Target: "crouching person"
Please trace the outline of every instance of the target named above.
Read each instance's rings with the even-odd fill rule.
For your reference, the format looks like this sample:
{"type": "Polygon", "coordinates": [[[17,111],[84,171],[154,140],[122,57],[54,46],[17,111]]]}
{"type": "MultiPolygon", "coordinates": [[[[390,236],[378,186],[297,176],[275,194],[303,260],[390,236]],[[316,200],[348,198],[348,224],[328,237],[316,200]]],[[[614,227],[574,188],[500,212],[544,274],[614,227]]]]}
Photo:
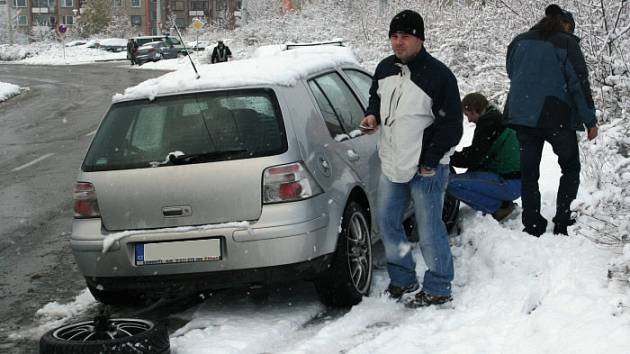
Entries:
{"type": "Polygon", "coordinates": [[[511,215],[515,208],[514,200],[519,198],[521,193],[521,180],[519,146],[515,131],[503,125],[501,112],[496,108],[488,103],[486,97],[478,93],[472,93],[465,96],[462,101],[463,111],[469,121],[476,124],[472,144],[451,156],[451,166],[467,169],[465,173],[450,175],[447,193],[465,203],[474,209],[492,215],[497,221],[502,222],[511,215]]]}

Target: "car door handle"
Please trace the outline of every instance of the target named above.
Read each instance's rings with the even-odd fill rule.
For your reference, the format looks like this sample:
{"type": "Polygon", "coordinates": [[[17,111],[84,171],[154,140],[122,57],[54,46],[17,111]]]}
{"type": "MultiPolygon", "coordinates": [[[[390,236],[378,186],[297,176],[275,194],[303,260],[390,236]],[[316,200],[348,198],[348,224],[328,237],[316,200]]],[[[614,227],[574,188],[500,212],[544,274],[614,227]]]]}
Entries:
{"type": "Polygon", "coordinates": [[[350,161],[355,161],[359,160],[360,156],[355,150],[351,149],[350,149],[348,150],[347,151],[347,156],[350,161]]]}

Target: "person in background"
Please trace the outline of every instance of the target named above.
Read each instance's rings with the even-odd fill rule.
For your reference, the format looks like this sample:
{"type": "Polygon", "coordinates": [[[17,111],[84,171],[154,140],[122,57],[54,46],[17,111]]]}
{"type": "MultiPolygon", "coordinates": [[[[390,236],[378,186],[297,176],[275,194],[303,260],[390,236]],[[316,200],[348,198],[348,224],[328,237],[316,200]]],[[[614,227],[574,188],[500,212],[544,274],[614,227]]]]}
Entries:
{"type": "Polygon", "coordinates": [[[463,111],[469,122],[477,124],[476,126],[471,145],[455,153],[451,158],[451,166],[468,169],[465,173],[450,175],[447,193],[465,203],[474,209],[491,215],[497,221],[502,222],[511,215],[515,208],[514,200],[518,199],[521,194],[521,180],[519,146],[515,131],[503,125],[501,112],[495,107],[489,104],[485,96],[479,93],[470,93],[464,97],[462,101],[463,111]]]}
{"type": "Polygon", "coordinates": [[[231,59],[232,55],[230,49],[220,40],[215,47],[212,52],[211,57],[211,62],[212,64],[222,62],[227,62],[230,57],[231,59]]]}
{"type": "Polygon", "coordinates": [[[579,177],[581,167],[576,130],[587,128],[587,136],[590,141],[598,135],[597,121],[590,86],[587,67],[577,37],[573,35],[575,24],[572,14],[552,3],[545,10],[545,16],[530,30],[515,37],[508,47],[506,65],[511,84],[504,112],[507,123],[516,130],[521,147],[520,154],[522,178],[522,220],[525,232],[538,237],[546,231],[547,221],[541,214],[541,199],[538,182],[540,174],[539,169],[544,142],[548,142],[557,156],[562,175],[560,179],[557,195],[553,234],[568,234],[567,227],[576,222],[571,217],[570,204],[576,197],[580,182],[579,177]]]}
{"type": "Polygon", "coordinates": [[[137,64],[136,59],[136,55],[135,55],[137,47],[137,43],[132,39],[128,39],[127,46],[127,59],[130,60],[131,65],[137,64]]]}
{"type": "Polygon", "coordinates": [[[413,199],[420,248],[427,268],[423,279],[422,290],[405,303],[409,308],[443,304],[451,301],[451,282],[454,276],[453,261],[445,224],[442,220],[442,212],[449,171],[449,158],[462,135],[463,127],[460,97],[456,78],[448,67],[430,55],[424,47],[424,23],[421,15],[411,10],[405,10],[396,15],[390,22],[389,37],[394,54],[381,61],[376,68],[372,83],[368,108],[359,128],[369,134],[380,129],[379,146],[382,174],[379,181],[377,200],[377,221],[384,241],[390,283],[386,292],[392,298],[400,300],[405,294],[415,292],[419,287],[415,269],[416,264],[402,224],[405,212],[413,199]]]}

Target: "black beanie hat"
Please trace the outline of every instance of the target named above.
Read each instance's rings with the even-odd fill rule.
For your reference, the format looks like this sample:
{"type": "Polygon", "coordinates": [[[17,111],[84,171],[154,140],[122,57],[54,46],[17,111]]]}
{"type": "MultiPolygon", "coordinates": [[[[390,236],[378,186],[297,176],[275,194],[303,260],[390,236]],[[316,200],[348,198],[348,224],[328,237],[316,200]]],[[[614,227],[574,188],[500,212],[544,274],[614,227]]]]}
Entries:
{"type": "Polygon", "coordinates": [[[573,32],[575,28],[575,22],[572,13],[566,10],[562,9],[559,5],[555,4],[551,4],[546,7],[545,11],[545,15],[550,17],[555,15],[560,17],[563,20],[569,23],[571,27],[571,32],[573,32]]]}
{"type": "Polygon", "coordinates": [[[391,37],[395,32],[400,32],[408,34],[413,35],[423,40],[425,39],[424,34],[424,24],[421,15],[414,11],[410,10],[405,10],[395,15],[390,24],[389,37],[391,37]]]}

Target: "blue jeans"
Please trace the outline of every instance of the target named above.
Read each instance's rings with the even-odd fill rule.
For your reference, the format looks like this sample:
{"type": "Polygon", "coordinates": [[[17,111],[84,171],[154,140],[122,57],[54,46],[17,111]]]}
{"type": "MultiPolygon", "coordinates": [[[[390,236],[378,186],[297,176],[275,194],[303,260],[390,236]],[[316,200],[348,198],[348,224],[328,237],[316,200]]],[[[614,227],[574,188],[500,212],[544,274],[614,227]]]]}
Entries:
{"type": "Polygon", "coordinates": [[[447,189],[447,193],[459,200],[465,203],[474,209],[486,213],[494,213],[501,205],[503,201],[512,201],[519,198],[521,194],[521,179],[511,179],[507,180],[496,174],[491,172],[466,172],[466,173],[451,175],[447,189]]]}
{"type": "Polygon", "coordinates": [[[447,296],[451,294],[451,282],[454,276],[453,261],[445,225],[442,220],[442,212],[449,171],[448,165],[438,165],[435,176],[425,177],[416,174],[412,180],[406,183],[393,183],[382,174],[379,183],[377,209],[378,221],[385,247],[388,271],[392,285],[403,287],[417,282],[415,268],[416,264],[402,224],[405,212],[413,199],[420,248],[427,268],[423,281],[423,290],[432,295],[447,296]]]}
{"type": "Polygon", "coordinates": [[[522,178],[522,205],[523,209],[522,220],[526,232],[538,236],[545,232],[547,221],[541,214],[541,198],[538,181],[540,176],[540,165],[544,142],[547,141],[552,146],[553,152],[557,155],[562,174],[560,179],[556,201],[556,212],[553,219],[554,223],[567,225],[570,221],[570,204],[576,198],[580,182],[580,164],[578,143],[575,131],[567,129],[551,130],[518,126],[516,130],[520,146],[520,158],[522,178]]]}

